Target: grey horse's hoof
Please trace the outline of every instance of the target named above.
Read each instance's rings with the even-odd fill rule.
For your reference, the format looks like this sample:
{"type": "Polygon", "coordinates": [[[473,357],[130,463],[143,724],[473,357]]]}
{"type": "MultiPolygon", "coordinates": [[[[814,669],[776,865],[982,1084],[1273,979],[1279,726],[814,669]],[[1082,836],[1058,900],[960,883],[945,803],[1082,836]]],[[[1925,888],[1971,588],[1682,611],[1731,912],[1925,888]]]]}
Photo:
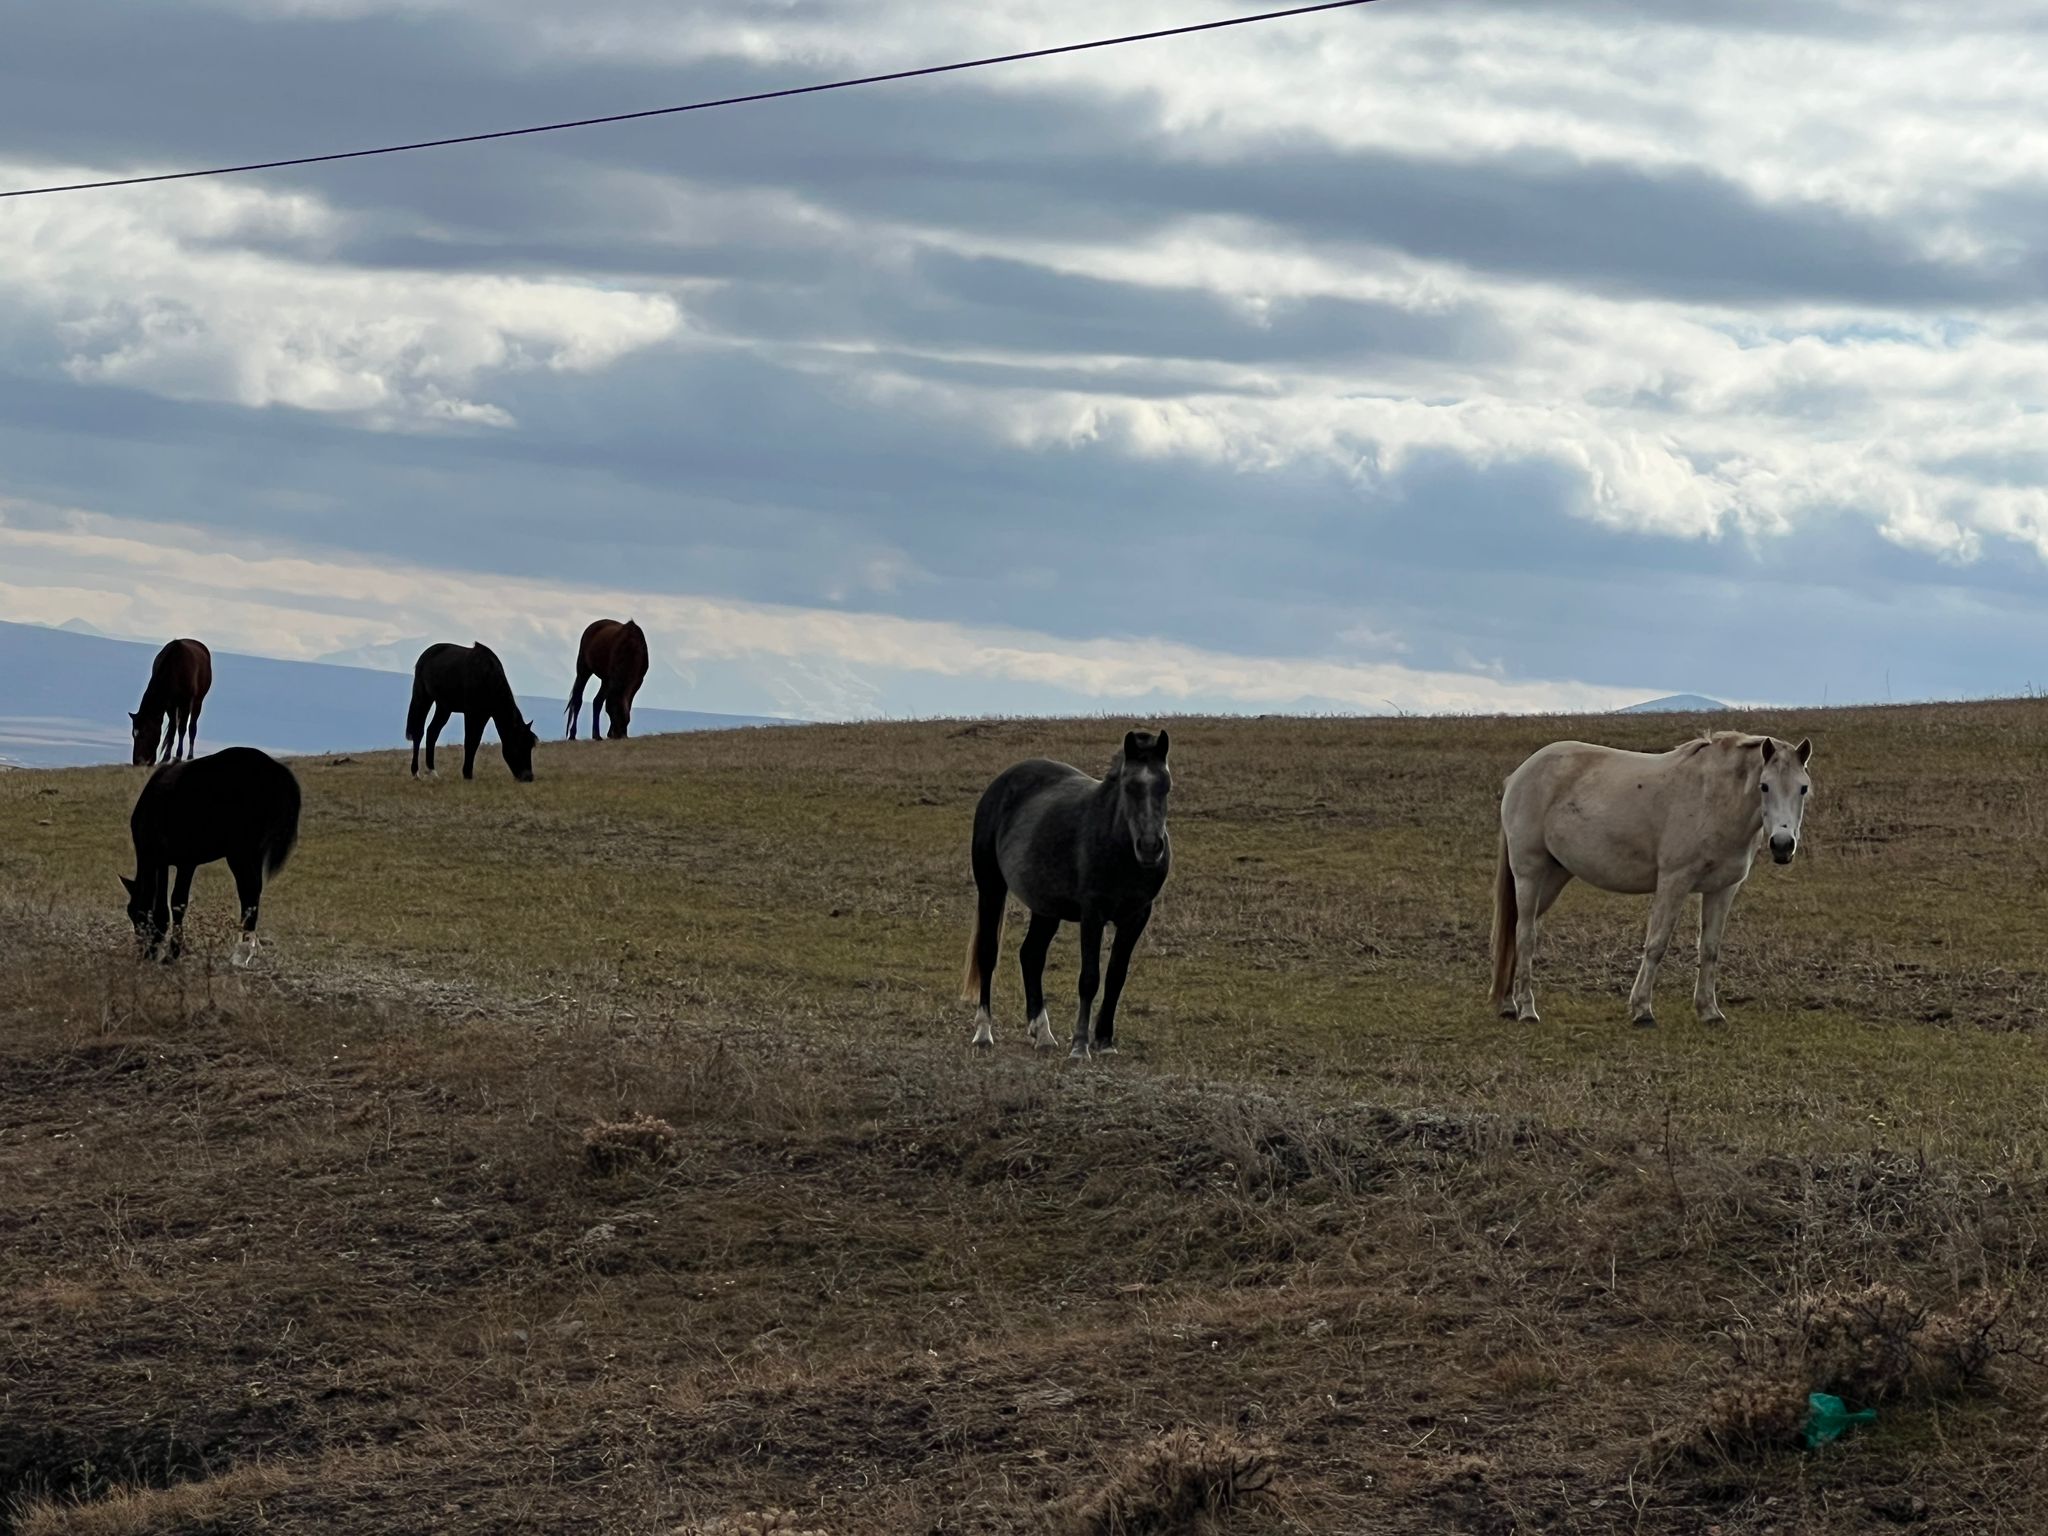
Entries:
{"type": "Polygon", "coordinates": [[[1651,1029],[1657,1027],[1657,1021],[1653,1014],[1645,1014],[1636,1017],[1631,1021],[1634,1027],[1640,1029],[1651,1029]]]}
{"type": "Polygon", "coordinates": [[[1532,1007],[1524,1011],[1519,1011],[1511,1016],[1519,1023],[1534,1025],[1541,1023],[1540,1014],[1532,1007]]]}
{"type": "Polygon", "coordinates": [[[1086,1060],[1090,1054],[1090,1050],[1087,1044],[1080,1042],[1075,1042],[1069,1052],[1069,1060],[1086,1060]]]}

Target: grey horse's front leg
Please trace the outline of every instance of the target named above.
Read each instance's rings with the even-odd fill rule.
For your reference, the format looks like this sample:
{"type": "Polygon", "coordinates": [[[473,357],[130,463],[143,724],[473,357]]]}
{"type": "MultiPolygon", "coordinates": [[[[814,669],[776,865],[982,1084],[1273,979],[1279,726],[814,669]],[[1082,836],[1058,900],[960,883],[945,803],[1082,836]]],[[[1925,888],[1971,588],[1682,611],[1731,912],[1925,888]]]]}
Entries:
{"type": "Polygon", "coordinates": [[[1740,888],[1739,884],[1702,895],[1698,974],[1694,995],[1694,1005],[1699,1022],[1706,1024],[1726,1023],[1726,1017],[1719,1005],[1717,996],[1718,968],[1723,934],[1728,917],[1740,888]]]}
{"type": "Polygon", "coordinates": [[[1100,948],[1105,924],[1100,918],[1084,918],[1080,925],[1081,961],[1077,1018],[1069,1059],[1084,1059],[1089,1055],[1091,1040],[1091,1014],[1100,979],[1100,948]]]}
{"type": "Polygon", "coordinates": [[[1667,950],[1682,906],[1690,891],[1690,882],[1668,875],[1661,874],[1653,899],[1641,964],[1629,997],[1631,1021],[1639,1027],[1654,1027],[1654,989],[1656,973],[1667,950]]]}

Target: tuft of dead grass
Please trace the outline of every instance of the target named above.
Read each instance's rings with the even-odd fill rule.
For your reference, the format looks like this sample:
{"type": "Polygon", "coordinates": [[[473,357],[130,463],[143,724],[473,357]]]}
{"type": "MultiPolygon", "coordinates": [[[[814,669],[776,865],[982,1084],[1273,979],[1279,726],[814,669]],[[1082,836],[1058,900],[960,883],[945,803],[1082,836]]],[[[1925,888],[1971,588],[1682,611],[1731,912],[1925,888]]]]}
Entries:
{"type": "Polygon", "coordinates": [[[219,1528],[260,1515],[262,1501],[289,1485],[292,1476],[281,1468],[260,1463],[230,1469],[210,1478],[174,1484],[165,1488],[120,1487],[86,1503],[43,1499],[29,1503],[18,1516],[13,1527],[18,1536],[163,1536],[172,1532],[219,1528]]]}
{"type": "Polygon", "coordinates": [[[675,1528],[670,1536],[832,1536],[825,1528],[806,1524],[803,1517],[790,1510],[772,1509],[763,1511],[751,1511],[715,1518],[707,1522],[684,1524],[675,1528]]]}
{"type": "Polygon", "coordinates": [[[621,1121],[600,1121],[588,1127],[583,1138],[584,1161],[591,1171],[600,1175],[611,1175],[632,1167],[656,1164],[668,1158],[674,1150],[676,1135],[674,1127],[663,1119],[640,1113],[621,1121]]]}
{"type": "Polygon", "coordinates": [[[1782,1307],[1772,1325],[1737,1340],[1742,1357],[1737,1379],[1712,1393],[1693,1422],[1667,1448],[1698,1458],[1752,1456],[1800,1444],[1812,1392],[1840,1396],[1852,1409],[1898,1403],[1923,1406],[1987,1385],[2000,1358],[2037,1362],[2041,1354],[2008,1293],[1978,1292],[1945,1312],[1920,1303],[1901,1285],[1879,1282],[1848,1289],[1829,1289],[1782,1307]]]}
{"type": "Polygon", "coordinates": [[[1214,1521],[1270,1497],[1276,1465],[1270,1448],[1227,1431],[1180,1428],[1131,1451],[1099,1486],[1071,1498],[1056,1519],[1061,1536],[1188,1536],[1213,1527],[1214,1521]]]}

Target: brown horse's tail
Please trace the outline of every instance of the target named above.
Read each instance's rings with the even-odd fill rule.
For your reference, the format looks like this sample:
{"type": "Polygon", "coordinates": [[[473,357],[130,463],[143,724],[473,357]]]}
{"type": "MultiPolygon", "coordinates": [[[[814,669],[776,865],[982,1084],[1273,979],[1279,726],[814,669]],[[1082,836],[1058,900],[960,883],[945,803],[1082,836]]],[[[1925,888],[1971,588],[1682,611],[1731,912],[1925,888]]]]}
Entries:
{"type": "Polygon", "coordinates": [[[1500,839],[1496,877],[1491,942],[1493,969],[1491,1003],[1497,1010],[1509,993],[1517,963],[1517,939],[1518,912],[1514,877],[1510,861],[1506,834],[1504,830],[1500,839]]]}

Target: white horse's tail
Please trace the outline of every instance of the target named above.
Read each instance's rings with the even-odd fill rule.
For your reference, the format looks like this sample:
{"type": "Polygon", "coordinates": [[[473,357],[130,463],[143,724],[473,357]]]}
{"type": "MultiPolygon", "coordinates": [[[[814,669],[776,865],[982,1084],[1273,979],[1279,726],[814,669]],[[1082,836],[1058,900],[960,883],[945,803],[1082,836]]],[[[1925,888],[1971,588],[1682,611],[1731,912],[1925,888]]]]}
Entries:
{"type": "Polygon", "coordinates": [[[1517,963],[1517,940],[1518,908],[1506,834],[1503,829],[1499,845],[1491,942],[1493,965],[1491,1004],[1497,1009],[1508,995],[1517,963]]]}

